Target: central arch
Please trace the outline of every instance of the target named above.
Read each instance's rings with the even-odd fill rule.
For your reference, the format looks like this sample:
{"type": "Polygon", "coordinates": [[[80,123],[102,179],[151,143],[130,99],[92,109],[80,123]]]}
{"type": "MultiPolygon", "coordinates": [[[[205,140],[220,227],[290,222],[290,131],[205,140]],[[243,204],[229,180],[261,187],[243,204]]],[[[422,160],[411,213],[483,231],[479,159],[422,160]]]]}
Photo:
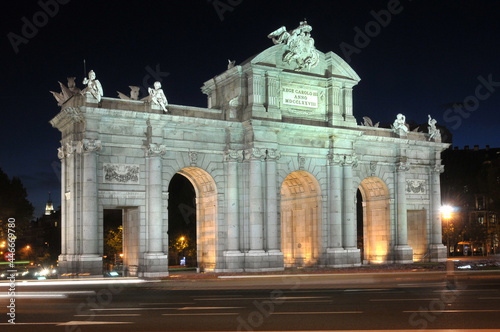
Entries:
{"type": "Polygon", "coordinates": [[[304,171],[294,171],[285,178],[281,187],[281,230],[282,250],[284,257],[284,263],[286,267],[298,267],[315,265],[319,260],[321,231],[319,225],[319,213],[321,206],[321,195],[319,183],[312,174],[304,171]]]}
{"type": "Polygon", "coordinates": [[[390,228],[390,200],[389,191],[384,181],[377,177],[368,177],[363,180],[358,188],[361,194],[362,198],[363,226],[363,255],[365,263],[385,263],[389,261],[391,235],[390,228]]]}
{"type": "Polygon", "coordinates": [[[216,253],[217,213],[217,190],[215,182],[209,173],[202,169],[197,167],[186,167],[176,173],[186,177],[194,187],[196,196],[196,218],[197,250],[197,265],[199,271],[210,272],[214,272],[216,265],[216,253]]]}

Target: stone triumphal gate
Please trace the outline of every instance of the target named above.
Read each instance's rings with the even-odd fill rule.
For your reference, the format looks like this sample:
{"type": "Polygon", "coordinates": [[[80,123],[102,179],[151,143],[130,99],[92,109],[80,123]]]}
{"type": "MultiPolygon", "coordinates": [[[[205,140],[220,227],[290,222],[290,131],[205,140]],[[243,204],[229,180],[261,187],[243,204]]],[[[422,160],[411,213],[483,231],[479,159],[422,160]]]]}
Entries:
{"type": "Polygon", "coordinates": [[[103,238],[103,210],[122,209],[124,264],[130,275],[153,276],[168,275],[168,201],[177,188],[168,188],[174,174],[185,176],[193,185],[196,195],[197,258],[200,271],[254,271],[279,270],[291,266],[319,266],[342,267],[371,263],[398,262],[407,263],[423,259],[441,261],[446,259],[446,250],[441,240],[440,195],[441,151],[448,146],[442,143],[434,120],[429,117],[429,133],[409,131],[403,115],[398,114],[391,129],[380,128],[368,118],[360,126],[353,115],[352,89],[361,80],[348,64],[333,52],[323,53],[315,49],[310,26],[303,22],[291,32],[282,27],[268,36],[276,44],[239,65],[230,62],[226,71],[204,83],[202,90],[208,97],[208,108],[169,105],[159,83],[149,90],[149,97],[138,99],[138,87],[132,87],[131,96],[103,97],[103,88],[92,71],[84,81],[85,89],[75,87],[74,78],[69,78],[67,87],[61,83],[61,93],[53,93],[62,109],[50,123],[63,133],[58,155],[62,165],[62,252],[59,258],[60,273],[79,273],[102,274],[103,238]],[[356,196],[359,188],[362,198],[363,224],[363,246],[358,249],[357,236],[356,196]]]}

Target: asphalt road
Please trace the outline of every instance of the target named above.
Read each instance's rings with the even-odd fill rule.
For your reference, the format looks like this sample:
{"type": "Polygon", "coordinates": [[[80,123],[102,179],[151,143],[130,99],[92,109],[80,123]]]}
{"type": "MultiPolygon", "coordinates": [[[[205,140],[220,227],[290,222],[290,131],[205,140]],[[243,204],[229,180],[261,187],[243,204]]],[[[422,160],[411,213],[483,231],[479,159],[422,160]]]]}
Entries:
{"type": "Polygon", "coordinates": [[[485,274],[450,276],[446,279],[442,274],[419,275],[401,274],[345,276],[307,276],[228,279],[171,281],[123,284],[109,283],[109,279],[99,283],[71,284],[67,282],[25,283],[16,283],[15,314],[15,325],[8,323],[7,306],[11,303],[6,284],[0,284],[0,299],[4,313],[0,323],[0,331],[239,331],[291,331],[330,330],[385,330],[454,329],[476,331],[489,330],[500,331],[500,274],[485,274]]]}

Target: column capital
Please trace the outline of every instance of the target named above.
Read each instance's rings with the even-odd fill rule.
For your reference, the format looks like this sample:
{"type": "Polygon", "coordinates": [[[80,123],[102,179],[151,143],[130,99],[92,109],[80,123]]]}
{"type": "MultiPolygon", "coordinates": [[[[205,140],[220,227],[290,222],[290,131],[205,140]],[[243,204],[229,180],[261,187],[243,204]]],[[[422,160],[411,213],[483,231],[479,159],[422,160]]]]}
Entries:
{"type": "Polygon", "coordinates": [[[152,157],[157,156],[161,157],[161,156],[166,154],[166,146],[154,143],[149,143],[149,144],[143,147],[145,151],[146,156],[148,157],[152,157]]]}
{"type": "Polygon", "coordinates": [[[353,168],[357,166],[358,162],[358,158],[356,154],[354,153],[352,154],[348,154],[344,155],[344,159],[342,163],[343,166],[349,167],[349,166],[353,167],[353,168]]]}
{"type": "Polygon", "coordinates": [[[263,160],[266,156],[265,150],[260,148],[254,148],[256,147],[247,149],[244,152],[246,161],[247,160],[263,160]]]}
{"type": "Polygon", "coordinates": [[[61,147],[65,150],[64,151],[67,158],[69,156],[72,154],[76,151],[76,147],[77,143],[73,141],[69,141],[71,142],[66,142],[64,146],[61,147]]]}
{"type": "Polygon", "coordinates": [[[434,173],[438,173],[439,174],[444,172],[444,165],[442,165],[439,163],[437,164],[436,164],[431,167],[431,171],[434,173]]]}
{"type": "Polygon", "coordinates": [[[410,165],[409,163],[404,161],[399,161],[401,162],[396,163],[396,170],[399,172],[405,172],[410,170],[410,165]]]}
{"type": "Polygon", "coordinates": [[[345,159],[345,156],[341,154],[329,153],[327,156],[328,162],[329,160],[330,165],[335,166],[341,166],[345,159]]]}
{"type": "Polygon", "coordinates": [[[224,151],[224,155],[225,161],[233,161],[240,162],[243,160],[244,156],[244,151],[242,150],[238,150],[226,149],[228,150],[224,151]]]}
{"type": "Polygon", "coordinates": [[[64,146],[60,146],[62,147],[57,148],[58,153],[57,154],[59,159],[61,160],[65,159],[66,155],[65,156],[64,146]]]}
{"type": "Polygon", "coordinates": [[[77,142],[76,148],[76,152],[79,153],[91,153],[100,151],[102,149],[102,145],[100,140],[88,139],[82,139],[81,141],[77,142]]]}
{"type": "Polygon", "coordinates": [[[279,160],[281,156],[281,152],[276,149],[266,149],[266,160],[275,160],[275,161],[279,160]]]}

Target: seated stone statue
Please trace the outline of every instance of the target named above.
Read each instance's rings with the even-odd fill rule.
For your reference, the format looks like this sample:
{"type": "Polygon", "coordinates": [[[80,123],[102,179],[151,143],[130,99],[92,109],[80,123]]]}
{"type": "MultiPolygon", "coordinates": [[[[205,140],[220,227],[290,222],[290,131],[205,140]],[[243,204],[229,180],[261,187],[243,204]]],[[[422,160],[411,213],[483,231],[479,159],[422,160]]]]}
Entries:
{"type": "Polygon", "coordinates": [[[82,89],[82,94],[85,94],[86,92],[90,92],[98,102],[100,102],[103,95],[103,91],[102,87],[100,83],[96,78],[96,73],[92,70],[91,70],[88,75],[89,77],[84,79],[83,84],[86,84],[87,86],[83,91],[82,89]]]}
{"type": "Polygon", "coordinates": [[[405,122],[406,117],[403,114],[399,113],[392,126],[393,131],[397,133],[398,133],[401,131],[408,133],[408,128],[405,122]]]}
{"type": "Polygon", "coordinates": [[[166,107],[168,103],[167,99],[162,89],[161,88],[161,83],[157,80],[154,84],[154,89],[152,88],[148,88],[148,93],[149,91],[151,101],[155,104],[161,106],[165,113],[168,111],[166,107]]]}

